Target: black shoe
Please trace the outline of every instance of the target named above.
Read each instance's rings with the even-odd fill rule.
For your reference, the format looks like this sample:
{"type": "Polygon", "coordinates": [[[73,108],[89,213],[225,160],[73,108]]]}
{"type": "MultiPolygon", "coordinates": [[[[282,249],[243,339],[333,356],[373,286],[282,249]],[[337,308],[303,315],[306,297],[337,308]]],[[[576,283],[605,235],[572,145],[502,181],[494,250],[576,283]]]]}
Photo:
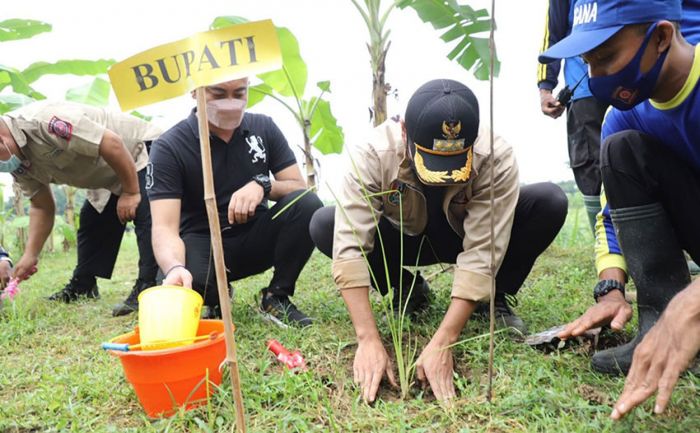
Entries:
{"type": "MultiPolygon", "coordinates": [[[[525,336],[528,332],[527,326],[521,318],[512,310],[511,306],[517,306],[517,299],[513,296],[498,296],[497,294],[495,301],[495,311],[496,327],[500,329],[505,328],[514,328],[525,336]]],[[[477,316],[488,319],[490,307],[489,303],[480,303],[474,313],[477,316]]]]}
{"type": "Polygon", "coordinates": [[[49,296],[47,300],[60,301],[66,303],[70,303],[78,300],[82,296],[91,299],[100,299],[99,291],[96,282],[86,285],[82,285],[81,283],[77,278],[73,277],[65,287],[59,291],[49,296]]]}
{"type": "Polygon", "coordinates": [[[288,296],[273,295],[266,288],[261,291],[261,312],[270,320],[277,324],[285,325],[290,324],[301,327],[305,327],[312,324],[313,320],[301,311],[290,301],[288,296]]]}
{"type": "Polygon", "coordinates": [[[137,280],[134,285],[130,293],[124,301],[113,308],[112,312],[112,316],[115,317],[127,315],[132,313],[138,311],[138,297],[141,292],[156,285],[155,281],[147,281],[137,280]]]}
{"type": "Polygon", "coordinates": [[[405,269],[402,281],[404,287],[401,291],[394,289],[392,304],[392,308],[395,313],[402,313],[404,310],[406,315],[413,316],[417,313],[425,309],[429,305],[430,291],[429,286],[426,280],[417,272],[414,280],[414,275],[405,269]]]}

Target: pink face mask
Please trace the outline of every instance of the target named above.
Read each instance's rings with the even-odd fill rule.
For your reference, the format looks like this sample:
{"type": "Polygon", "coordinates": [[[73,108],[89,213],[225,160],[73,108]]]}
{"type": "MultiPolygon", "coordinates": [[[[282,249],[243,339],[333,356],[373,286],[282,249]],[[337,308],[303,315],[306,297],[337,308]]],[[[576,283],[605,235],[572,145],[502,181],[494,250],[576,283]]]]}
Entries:
{"type": "Polygon", "coordinates": [[[210,123],[218,128],[225,130],[235,130],[241,124],[247,102],[246,100],[238,99],[216,99],[207,102],[207,110],[208,120],[210,123]]]}

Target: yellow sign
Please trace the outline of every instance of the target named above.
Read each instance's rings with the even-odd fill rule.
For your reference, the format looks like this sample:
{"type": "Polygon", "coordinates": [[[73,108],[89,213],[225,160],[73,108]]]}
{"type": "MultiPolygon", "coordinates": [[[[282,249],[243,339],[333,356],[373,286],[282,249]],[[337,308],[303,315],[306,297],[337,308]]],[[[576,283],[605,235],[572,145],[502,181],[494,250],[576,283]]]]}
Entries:
{"type": "Polygon", "coordinates": [[[196,88],[253,75],[281,68],[282,62],[278,38],[272,21],[266,20],[237,25],[211,31],[196,34],[189,38],[159,46],[133,56],[112,66],[109,71],[110,80],[122,110],[126,111],[145,105],[179,96],[196,88]]]}

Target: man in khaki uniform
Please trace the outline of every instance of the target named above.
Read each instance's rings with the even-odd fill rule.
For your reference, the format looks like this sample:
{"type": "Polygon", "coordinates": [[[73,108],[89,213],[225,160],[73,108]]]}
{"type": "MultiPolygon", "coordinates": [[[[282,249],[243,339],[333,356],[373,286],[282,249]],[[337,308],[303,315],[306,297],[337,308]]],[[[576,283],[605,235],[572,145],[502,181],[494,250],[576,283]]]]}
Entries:
{"type": "Polygon", "coordinates": [[[417,379],[429,383],[438,400],[454,397],[452,354],[448,346],[456,341],[478,303],[490,299],[490,217],[495,216],[495,265],[500,268],[496,277],[497,295],[496,302],[499,320],[524,331],[526,326],[509,308],[504,295],[515,295],[530,271],[536,259],[549,245],[563,224],[567,211],[567,200],[560,188],[550,183],[519,186],[517,166],[512,148],[500,137],[495,137],[494,208],[490,202],[490,161],[489,130],[479,127],[478,103],[473,93],[463,84],[450,80],[433,80],[421,86],[409,101],[404,121],[390,120],[375,128],[369,142],[354,149],[353,168],[345,177],[336,208],[326,206],[315,213],[310,225],[311,236],[320,250],[333,258],[333,275],[349,311],[358,340],[354,363],[354,375],[366,401],[373,401],[384,374],[394,383],[392,368],[375,323],[368,297],[370,284],[384,294],[393,286],[396,306],[417,312],[426,302],[427,283],[419,276],[415,277],[402,267],[439,263],[456,263],[451,302],[440,326],[417,360],[417,379]]]}
{"type": "MultiPolygon", "coordinates": [[[[129,115],[100,108],[68,102],[42,102],[32,104],[0,117],[0,170],[12,173],[15,181],[31,202],[30,209],[29,237],[25,251],[14,267],[14,277],[28,278],[38,262],[38,254],[53,228],[55,204],[49,184],[65,184],[90,190],[81,212],[81,222],[78,234],[78,263],[71,280],[64,289],[49,298],[71,303],[81,295],[99,297],[95,277],[110,278],[115,263],[126,221],[135,220],[140,255],[139,278],[134,288],[135,292],[154,284],[157,268],[150,241],[150,215],[145,193],[147,156],[146,142],[158,137],[161,131],[155,126],[129,115]]],[[[131,308],[122,308],[114,313],[128,313],[135,307],[132,301],[131,308]]]]}

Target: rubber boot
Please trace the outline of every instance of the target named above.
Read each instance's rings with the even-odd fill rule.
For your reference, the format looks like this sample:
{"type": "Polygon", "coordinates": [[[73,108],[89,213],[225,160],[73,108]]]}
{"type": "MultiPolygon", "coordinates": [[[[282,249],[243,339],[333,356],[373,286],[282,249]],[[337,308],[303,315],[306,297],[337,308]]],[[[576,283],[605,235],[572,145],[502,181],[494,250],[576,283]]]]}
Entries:
{"type": "Polygon", "coordinates": [[[597,214],[601,211],[600,196],[591,196],[583,195],[583,199],[586,212],[590,226],[594,236],[595,236],[595,230],[597,219],[597,214]]]}
{"type": "Polygon", "coordinates": [[[592,365],[595,370],[609,374],[626,374],[629,370],[634,350],[643,337],[656,322],[670,300],[691,282],[686,261],[667,214],[659,203],[653,203],[648,205],[610,210],[617,236],[627,262],[628,272],[637,288],[638,333],[633,340],[624,345],[598,352],[592,357],[592,365]]]}

